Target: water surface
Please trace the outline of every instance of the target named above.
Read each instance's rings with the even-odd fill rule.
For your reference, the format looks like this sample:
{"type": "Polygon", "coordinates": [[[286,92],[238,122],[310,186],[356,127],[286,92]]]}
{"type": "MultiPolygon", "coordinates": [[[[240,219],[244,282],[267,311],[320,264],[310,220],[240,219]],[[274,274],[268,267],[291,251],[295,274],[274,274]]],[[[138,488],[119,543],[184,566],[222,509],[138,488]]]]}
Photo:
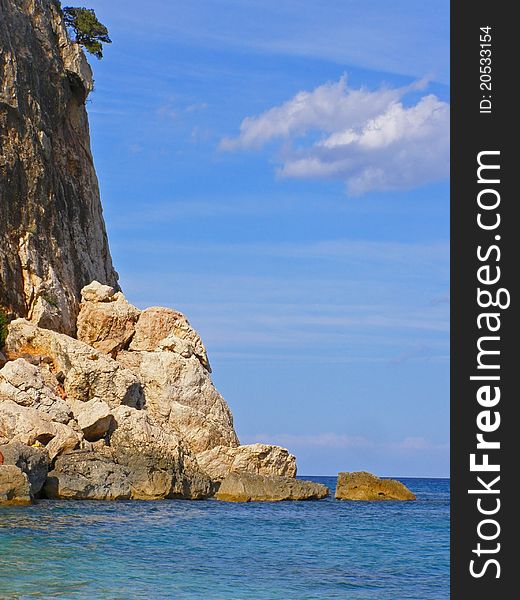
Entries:
{"type": "MultiPolygon", "coordinates": [[[[42,501],[32,507],[0,507],[0,596],[1,600],[39,598],[129,600],[197,599],[224,600],[326,599],[369,600],[436,600],[449,598],[449,479],[402,479],[418,496],[417,502],[388,502],[374,503],[335,501],[229,504],[216,501],[91,502],[42,501]]],[[[334,490],[335,478],[307,477],[325,484],[334,490]]]]}

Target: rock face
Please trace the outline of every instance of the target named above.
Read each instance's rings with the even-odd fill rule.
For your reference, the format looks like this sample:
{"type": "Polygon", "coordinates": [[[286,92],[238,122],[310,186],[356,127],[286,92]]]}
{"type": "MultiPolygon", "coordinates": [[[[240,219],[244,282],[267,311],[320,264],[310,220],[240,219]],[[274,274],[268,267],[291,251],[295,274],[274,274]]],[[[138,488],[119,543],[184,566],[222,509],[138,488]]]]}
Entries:
{"type": "Polygon", "coordinates": [[[151,351],[156,350],[161,342],[164,350],[178,351],[187,358],[192,355],[196,356],[202,365],[207,371],[211,371],[205,347],[198,333],[193,329],[184,315],[177,311],[161,307],[151,307],[142,312],[136,325],[135,335],[130,346],[130,350],[151,351]],[[183,340],[184,344],[179,344],[179,340],[183,340]]]}
{"type": "Polygon", "coordinates": [[[247,480],[252,497],[289,498],[321,497],[322,490],[295,480],[295,458],[282,448],[258,444],[240,447],[229,406],[211,382],[211,369],[204,343],[182,312],[156,306],[142,311],[129,303],[120,290],[110,257],[90,145],[85,102],[93,87],[92,72],[80,47],[68,39],[57,0],[0,0],[0,314],[2,325],[0,355],[0,446],[5,449],[6,463],[1,465],[0,499],[23,502],[42,493],[54,498],[111,499],[203,498],[211,495],[230,472],[258,477],[255,484],[247,480]],[[285,476],[288,480],[271,481],[262,476],[285,476]],[[9,323],[4,345],[5,316],[9,323]]]}
{"type": "Polygon", "coordinates": [[[207,497],[213,493],[213,485],[209,477],[199,469],[198,465],[184,448],[179,438],[165,432],[151,422],[145,411],[121,406],[113,411],[114,424],[110,439],[110,446],[103,445],[62,455],[56,461],[54,469],[49,473],[44,490],[46,496],[52,498],[107,500],[130,499],[153,500],[167,498],[179,498],[198,499],[207,497]]]}
{"type": "Polygon", "coordinates": [[[81,288],[93,280],[118,288],[117,275],[112,266],[102,213],[97,180],[92,159],[85,101],[93,86],[91,69],[80,47],[68,39],[57,5],[53,0],[0,0],[0,309],[29,319],[42,326],[72,334],[75,330],[81,288]]]}
{"type": "Polygon", "coordinates": [[[39,411],[47,414],[55,421],[61,423],[68,423],[72,416],[71,407],[56,393],[59,386],[58,381],[54,379],[50,371],[45,368],[41,369],[21,358],[19,358],[6,364],[4,368],[0,369],[0,399],[8,399],[12,400],[21,406],[32,407],[39,411]]]}
{"type": "Polygon", "coordinates": [[[80,444],[82,436],[69,426],[54,422],[50,416],[33,408],[21,406],[10,400],[0,401],[0,443],[6,443],[12,441],[18,441],[29,446],[40,445],[44,446],[50,458],[53,459],[59,454],[75,448],[80,444]]]}
{"type": "Polygon", "coordinates": [[[17,467],[13,465],[5,465],[0,465],[0,504],[6,503],[11,504],[29,504],[31,501],[29,480],[26,475],[17,467]]]}
{"type": "Polygon", "coordinates": [[[135,332],[135,326],[141,311],[126,301],[125,297],[120,292],[114,294],[114,289],[94,282],[82,290],[82,302],[77,324],[77,335],[78,339],[105,353],[115,357],[119,351],[127,348],[135,332]]]}
{"type": "Polygon", "coordinates": [[[199,453],[219,445],[238,446],[239,442],[233,427],[233,419],[228,405],[212,384],[207,372],[196,357],[185,358],[177,353],[168,351],[130,351],[119,353],[116,360],[134,373],[141,382],[144,390],[147,410],[161,426],[170,431],[174,431],[182,435],[193,452],[199,453]]]}
{"type": "Polygon", "coordinates": [[[200,470],[197,464],[178,436],[171,434],[154,424],[146,412],[124,407],[120,407],[113,412],[116,424],[110,441],[116,460],[130,469],[129,479],[132,490],[132,497],[142,499],[169,498],[175,497],[197,499],[209,496],[213,490],[210,478],[200,470]]]}
{"type": "Polygon", "coordinates": [[[344,500],[367,501],[400,500],[400,501],[415,500],[416,496],[403,484],[397,480],[387,479],[382,479],[367,472],[343,472],[338,474],[335,498],[344,500]]]}
{"type": "Polygon", "coordinates": [[[9,358],[28,355],[47,361],[63,379],[63,387],[66,395],[84,402],[96,397],[101,398],[112,407],[122,404],[139,407],[144,403],[142,388],[138,379],[133,373],[108,356],[77,340],[51,330],[39,328],[23,319],[18,319],[9,324],[9,333],[6,340],[5,349],[9,358]]]}
{"type": "Polygon", "coordinates": [[[263,444],[253,444],[235,447],[219,446],[201,453],[197,454],[197,461],[201,468],[215,481],[221,481],[230,473],[251,473],[259,475],[274,475],[294,478],[296,474],[296,458],[284,448],[263,444]]]}
{"type": "Polygon", "coordinates": [[[22,471],[28,477],[30,496],[33,498],[39,494],[46,480],[49,466],[49,459],[47,453],[41,450],[16,442],[12,442],[0,447],[0,451],[5,465],[13,465],[22,471]]]}
{"type": "Polygon", "coordinates": [[[219,500],[231,502],[270,501],[297,500],[315,500],[322,499],[328,496],[329,492],[328,488],[321,484],[284,477],[255,475],[248,473],[230,473],[222,482],[215,496],[219,500]]]}
{"type": "Polygon", "coordinates": [[[128,479],[129,471],[112,460],[111,456],[100,452],[78,451],[61,456],[57,459],[54,470],[49,472],[44,491],[47,498],[106,500],[114,500],[129,499],[131,495],[131,488],[128,479]]]}

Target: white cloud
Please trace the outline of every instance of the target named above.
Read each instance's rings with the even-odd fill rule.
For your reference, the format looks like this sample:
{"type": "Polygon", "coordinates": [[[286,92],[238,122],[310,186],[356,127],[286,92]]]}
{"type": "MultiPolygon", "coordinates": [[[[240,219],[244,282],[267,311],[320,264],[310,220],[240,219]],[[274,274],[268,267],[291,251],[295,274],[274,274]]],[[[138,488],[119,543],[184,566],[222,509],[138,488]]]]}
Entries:
{"type": "Polygon", "coordinates": [[[449,172],[449,105],[431,94],[422,97],[415,105],[405,106],[401,100],[408,92],[424,88],[425,80],[404,88],[382,88],[376,91],[348,88],[345,75],[336,83],[327,83],[310,92],[299,92],[294,98],[255,117],[248,117],[242,121],[239,137],[222,139],[220,146],[221,150],[251,149],[260,148],[270,141],[278,139],[286,140],[277,174],[283,177],[337,179],[345,181],[349,195],[360,195],[373,190],[405,189],[447,177],[449,172]],[[321,135],[319,141],[309,140],[309,134],[321,135]],[[295,141],[300,139],[300,146],[294,147],[295,141]]]}
{"type": "Polygon", "coordinates": [[[267,443],[279,445],[290,448],[309,447],[316,447],[340,449],[349,448],[366,448],[375,446],[374,442],[362,436],[354,436],[329,432],[313,434],[299,434],[283,433],[271,435],[267,434],[261,434],[248,437],[244,440],[248,443],[267,443]]]}

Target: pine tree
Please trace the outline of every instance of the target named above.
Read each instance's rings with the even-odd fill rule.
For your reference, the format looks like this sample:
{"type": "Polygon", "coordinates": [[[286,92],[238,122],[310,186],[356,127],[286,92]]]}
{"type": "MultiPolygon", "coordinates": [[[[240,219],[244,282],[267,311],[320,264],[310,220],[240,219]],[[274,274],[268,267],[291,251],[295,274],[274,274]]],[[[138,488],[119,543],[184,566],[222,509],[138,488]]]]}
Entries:
{"type": "Polygon", "coordinates": [[[108,28],[97,19],[94,9],[90,9],[74,7],[65,7],[63,10],[64,22],[68,29],[73,31],[74,35],[74,41],[84,47],[87,51],[95,56],[99,59],[103,58],[103,43],[111,43],[108,33],[108,28]]]}

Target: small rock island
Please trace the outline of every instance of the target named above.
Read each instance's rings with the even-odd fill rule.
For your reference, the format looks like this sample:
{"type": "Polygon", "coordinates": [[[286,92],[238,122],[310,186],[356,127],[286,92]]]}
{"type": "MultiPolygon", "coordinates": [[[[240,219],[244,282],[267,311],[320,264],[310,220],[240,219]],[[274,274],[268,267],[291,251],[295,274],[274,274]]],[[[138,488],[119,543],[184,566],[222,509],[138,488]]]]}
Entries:
{"type": "Polygon", "coordinates": [[[368,472],[340,472],[338,475],[335,498],[341,500],[364,501],[383,501],[387,500],[408,501],[417,499],[415,494],[399,481],[391,479],[382,479],[368,472]]]}

